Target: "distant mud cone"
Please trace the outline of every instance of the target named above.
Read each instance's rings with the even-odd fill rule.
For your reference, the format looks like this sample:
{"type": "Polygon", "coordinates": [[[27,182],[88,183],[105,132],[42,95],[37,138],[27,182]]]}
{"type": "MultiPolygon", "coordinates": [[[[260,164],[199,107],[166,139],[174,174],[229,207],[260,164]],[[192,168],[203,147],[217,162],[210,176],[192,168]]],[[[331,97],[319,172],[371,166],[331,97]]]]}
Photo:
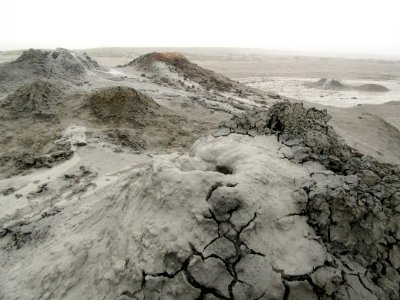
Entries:
{"type": "Polygon", "coordinates": [[[345,84],[336,79],[332,79],[322,78],[316,82],[308,84],[309,87],[324,89],[329,90],[353,90],[369,92],[386,92],[390,90],[384,86],[377,84],[365,84],[356,86],[350,85],[345,84]]]}
{"type": "Polygon", "coordinates": [[[8,82],[21,81],[21,79],[28,80],[34,78],[38,79],[57,80],[62,80],[74,83],[81,83],[87,74],[95,70],[101,69],[99,64],[85,53],[59,48],[52,51],[32,49],[23,52],[21,56],[14,61],[0,65],[0,82],[8,82]]]}
{"type": "Polygon", "coordinates": [[[370,92],[386,92],[390,91],[389,89],[384,86],[377,84],[362,84],[364,85],[360,85],[354,88],[357,89],[355,90],[370,92]]]}
{"type": "Polygon", "coordinates": [[[238,84],[226,77],[201,67],[189,61],[186,57],[179,53],[173,52],[160,53],[154,52],[139,57],[124,66],[134,66],[142,70],[151,72],[155,75],[166,77],[161,71],[165,65],[172,72],[180,75],[184,80],[187,79],[209,90],[226,91],[230,91],[234,88],[237,88],[238,84]]]}
{"type": "Polygon", "coordinates": [[[319,88],[323,89],[342,90],[348,89],[349,87],[338,80],[336,79],[321,78],[321,79],[316,82],[310,84],[311,87],[319,88]]]}

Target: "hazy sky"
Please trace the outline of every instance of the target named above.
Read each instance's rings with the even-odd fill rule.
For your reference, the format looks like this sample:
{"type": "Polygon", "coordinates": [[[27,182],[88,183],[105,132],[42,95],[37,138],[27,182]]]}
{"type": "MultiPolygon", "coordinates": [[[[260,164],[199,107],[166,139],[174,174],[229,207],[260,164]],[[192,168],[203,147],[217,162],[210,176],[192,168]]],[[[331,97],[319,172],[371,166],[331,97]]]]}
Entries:
{"type": "Polygon", "coordinates": [[[86,48],[110,46],[136,47],[149,46],[204,47],[231,47],[277,49],[322,52],[379,54],[385,55],[400,56],[400,0],[237,0],[144,0],[140,1],[130,0],[96,1],[76,0],[0,0],[0,50],[28,48],[86,48]]]}

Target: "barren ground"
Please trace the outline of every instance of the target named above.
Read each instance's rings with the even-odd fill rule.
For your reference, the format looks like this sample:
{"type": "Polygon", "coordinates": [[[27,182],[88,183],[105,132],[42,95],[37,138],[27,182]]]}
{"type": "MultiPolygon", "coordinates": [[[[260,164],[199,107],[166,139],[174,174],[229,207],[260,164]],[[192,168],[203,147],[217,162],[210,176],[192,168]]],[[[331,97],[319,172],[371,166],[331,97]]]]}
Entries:
{"type": "Polygon", "coordinates": [[[323,58],[265,54],[259,51],[216,49],[179,49],[193,62],[234,79],[230,79],[195,66],[176,53],[150,55],[145,66],[129,62],[138,56],[158,49],[103,48],[86,50],[100,65],[82,53],[59,49],[47,52],[31,50],[13,64],[6,64],[20,57],[20,51],[0,53],[0,237],[0,299],[8,299],[224,299],[374,299],[398,300],[400,293],[400,131],[400,62],[372,59],[323,58]],[[309,87],[321,78],[337,78],[346,88],[309,87]],[[379,84],[388,88],[388,92],[359,92],[351,87],[362,84],[379,84]]]}

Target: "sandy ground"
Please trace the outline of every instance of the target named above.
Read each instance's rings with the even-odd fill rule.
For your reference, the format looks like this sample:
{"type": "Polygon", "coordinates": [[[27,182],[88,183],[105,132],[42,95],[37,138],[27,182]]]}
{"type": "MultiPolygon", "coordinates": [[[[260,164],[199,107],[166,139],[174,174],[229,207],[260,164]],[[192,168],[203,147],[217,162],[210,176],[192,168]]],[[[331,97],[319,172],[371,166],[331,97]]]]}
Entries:
{"type": "Polygon", "coordinates": [[[392,102],[387,102],[381,105],[364,105],[351,108],[352,111],[355,111],[360,112],[366,114],[372,114],[377,115],[383,118],[389,123],[395,127],[399,130],[400,130],[400,101],[390,101],[392,102]]]}
{"type": "Polygon", "coordinates": [[[335,130],[345,141],[348,145],[355,148],[365,155],[369,155],[383,162],[400,164],[400,128],[398,123],[400,112],[398,107],[400,102],[392,102],[395,104],[369,105],[365,110],[363,106],[357,106],[350,109],[331,106],[326,106],[308,102],[304,102],[307,107],[316,107],[320,109],[326,109],[332,118],[329,123],[335,130]],[[380,117],[377,111],[384,110],[380,117]],[[389,117],[394,114],[393,118],[389,117]]]}

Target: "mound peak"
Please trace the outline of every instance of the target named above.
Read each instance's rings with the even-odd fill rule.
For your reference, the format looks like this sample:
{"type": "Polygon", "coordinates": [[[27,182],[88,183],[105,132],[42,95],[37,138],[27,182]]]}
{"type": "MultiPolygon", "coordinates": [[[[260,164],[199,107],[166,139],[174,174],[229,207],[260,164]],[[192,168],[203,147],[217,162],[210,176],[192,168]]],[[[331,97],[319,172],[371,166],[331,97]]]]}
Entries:
{"type": "Polygon", "coordinates": [[[62,92],[57,86],[47,81],[38,80],[27,85],[23,86],[7,97],[5,102],[2,106],[3,108],[13,114],[14,117],[18,117],[22,115],[33,113],[42,115],[50,112],[59,102],[61,98],[62,92]]]}
{"type": "Polygon", "coordinates": [[[89,72],[100,68],[99,64],[85,53],[59,48],[53,50],[46,50],[30,49],[25,51],[14,61],[4,64],[0,68],[0,82],[20,82],[22,79],[29,80],[33,78],[42,79],[60,79],[75,83],[80,82],[85,76],[89,72]]]}
{"type": "Polygon", "coordinates": [[[184,64],[192,64],[186,57],[181,54],[177,52],[165,52],[161,53],[157,52],[153,52],[140,56],[128,64],[128,65],[135,64],[141,64],[144,66],[150,63],[159,61],[160,62],[164,62],[173,65],[177,66],[181,66],[184,64]]]}
{"type": "MultiPolygon", "coordinates": [[[[51,60],[60,62],[62,64],[68,61],[73,62],[81,67],[85,67],[90,69],[99,68],[99,64],[85,53],[70,50],[63,48],[57,48],[54,50],[50,50],[30,49],[23,52],[20,57],[17,58],[16,63],[26,62],[35,63],[45,62],[46,60],[50,61],[51,60]]],[[[64,65],[64,67],[68,67],[68,65],[64,65]]],[[[83,71],[80,67],[79,69],[83,71]]]]}
{"type": "Polygon", "coordinates": [[[203,68],[191,62],[183,55],[179,53],[175,52],[165,52],[161,53],[157,52],[153,52],[140,56],[129,63],[130,66],[134,65],[144,70],[154,70],[156,66],[153,64],[160,62],[165,63],[170,66],[175,67],[175,71],[177,71],[183,75],[191,78],[195,76],[195,75],[199,76],[200,75],[205,76],[215,74],[215,73],[209,70],[203,68]]]}
{"type": "Polygon", "coordinates": [[[42,50],[38,49],[31,49],[33,48],[26,50],[17,58],[15,62],[21,62],[28,61],[32,62],[41,60],[46,58],[46,57],[49,52],[49,51],[42,50]]]}
{"type": "Polygon", "coordinates": [[[324,78],[322,78],[316,82],[312,84],[312,86],[325,89],[346,89],[347,87],[347,86],[343,84],[343,83],[336,79],[324,78]]]}
{"type": "Polygon", "coordinates": [[[88,99],[88,104],[93,114],[100,120],[107,123],[113,123],[128,122],[139,126],[143,126],[147,124],[151,121],[152,117],[159,108],[160,106],[150,97],[139,92],[132,88],[126,87],[112,87],[99,90],[90,95],[88,99]]]}
{"type": "Polygon", "coordinates": [[[193,83],[195,83],[207,89],[211,89],[221,91],[229,91],[233,88],[238,86],[237,83],[224,76],[217,74],[210,70],[203,68],[187,59],[184,55],[176,52],[167,52],[161,53],[157,52],[153,52],[138,57],[126,65],[124,66],[132,66],[136,67],[140,70],[150,72],[157,77],[162,77],[170,79],[174,77],[178,74],[182,79],[182,81],[189,80],[193,83]]]}

